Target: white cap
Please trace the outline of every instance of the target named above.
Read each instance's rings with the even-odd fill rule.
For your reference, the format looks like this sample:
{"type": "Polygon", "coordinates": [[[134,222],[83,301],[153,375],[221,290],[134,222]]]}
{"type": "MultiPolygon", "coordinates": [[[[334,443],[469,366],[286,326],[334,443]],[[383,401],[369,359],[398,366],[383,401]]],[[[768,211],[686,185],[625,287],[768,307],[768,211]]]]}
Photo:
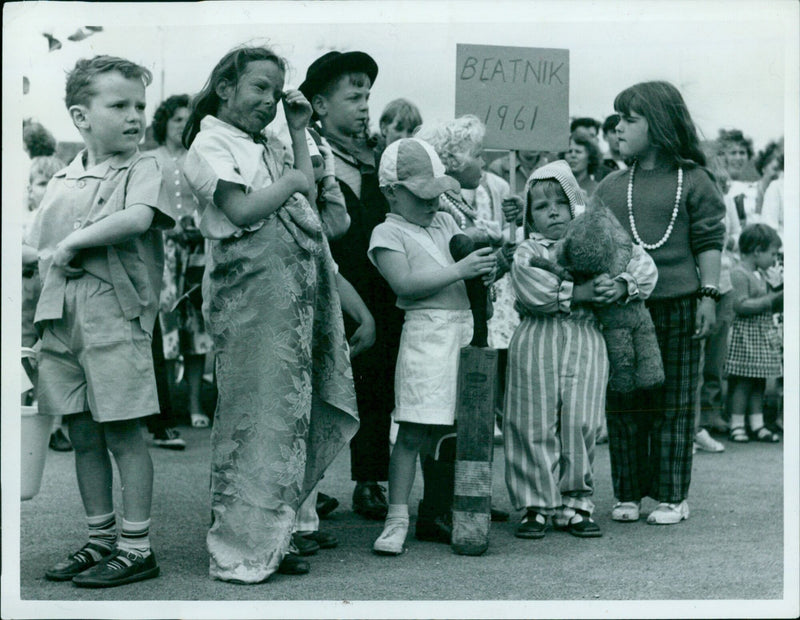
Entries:
{"type": "Polygon", "coordinates": [[[381,187],[392,185],[401,185],[420,198],[429,199],[436,197],[448,190],[458,191],[461,187],[456,180],[446,175],[445,168],[436,152],[431,145],[417,138],[408,138],[395,141],[386,147],[380,160],[379,173],[379,183],[381,187]]]}

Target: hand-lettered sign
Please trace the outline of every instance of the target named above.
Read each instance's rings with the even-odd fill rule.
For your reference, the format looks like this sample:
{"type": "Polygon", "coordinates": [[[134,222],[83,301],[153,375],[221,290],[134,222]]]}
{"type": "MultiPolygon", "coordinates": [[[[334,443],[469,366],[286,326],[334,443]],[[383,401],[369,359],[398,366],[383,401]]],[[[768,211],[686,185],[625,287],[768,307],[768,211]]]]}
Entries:
{"type": "Polygon", "coordinates": [[[456,115],[475,114],[486,125],[485,148],[561,151],[568,147],[569,131],[569,50],[563,49],[535,48],[457,44],[457,61],[455,109],[456,115]]]}

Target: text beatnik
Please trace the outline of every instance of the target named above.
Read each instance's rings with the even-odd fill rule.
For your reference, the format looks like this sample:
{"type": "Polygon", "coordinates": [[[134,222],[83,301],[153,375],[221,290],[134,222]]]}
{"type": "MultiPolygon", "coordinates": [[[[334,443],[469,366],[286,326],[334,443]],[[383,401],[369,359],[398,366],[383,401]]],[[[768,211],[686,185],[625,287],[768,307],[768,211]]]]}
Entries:
{"type": "Polygon", "coordinates": [[[505,83],[525,83],[534,82],[540,84],[548,85],[555,82],[560,85],[564,83],[559,73],[565,64],[541,59],[534,63],[521,58],[503,59],[489,57],[482,60],[473,56],[467,56],[460,72],[459,79],[464,80],[478,79],[483,82],[499,81],[505,83]]]}

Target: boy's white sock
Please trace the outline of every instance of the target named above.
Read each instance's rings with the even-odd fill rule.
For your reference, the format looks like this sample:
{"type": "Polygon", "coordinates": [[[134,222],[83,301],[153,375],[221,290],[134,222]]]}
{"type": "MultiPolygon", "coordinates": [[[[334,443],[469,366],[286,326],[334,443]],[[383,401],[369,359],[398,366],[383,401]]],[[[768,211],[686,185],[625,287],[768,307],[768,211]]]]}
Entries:
{"type": "Polygon", "coordinates": [[[744,427],[745,425],[745,416],[741,414],[731,414],[731,422],[730,424],[731,428],[744,427]]]}
{"type": "Polygon", "coordinates": [[[87,522],[89,534],[89,542],[109,550],[113,549],[117,539],[116,519],[114,511],[105,515],[91,516],[87,516],[87,522]]]}
{"type": "Polygon", "coordinates": [[[142,522],[132,522],[122,519],[122,531],[116,546],[122,550],[139,554],[146,557],[150,554],[150,543],[149,536],[150,518],[142,522]]]}

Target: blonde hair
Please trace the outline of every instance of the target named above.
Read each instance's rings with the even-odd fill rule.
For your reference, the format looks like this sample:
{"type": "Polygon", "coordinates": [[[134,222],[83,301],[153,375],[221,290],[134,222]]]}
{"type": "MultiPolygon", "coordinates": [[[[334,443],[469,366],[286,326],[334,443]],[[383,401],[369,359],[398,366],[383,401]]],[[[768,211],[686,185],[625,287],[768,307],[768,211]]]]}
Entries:
{"type": "Polygon", "coordinates": [[[465,115],[452,120],[432,126],[423,126],[415,136],[432,145],[448,172],[459,171],[464,168],[468,158],[481,148],[482,143],[485,133],[485,127],[478,117],[473,115],[465,115]]]}

